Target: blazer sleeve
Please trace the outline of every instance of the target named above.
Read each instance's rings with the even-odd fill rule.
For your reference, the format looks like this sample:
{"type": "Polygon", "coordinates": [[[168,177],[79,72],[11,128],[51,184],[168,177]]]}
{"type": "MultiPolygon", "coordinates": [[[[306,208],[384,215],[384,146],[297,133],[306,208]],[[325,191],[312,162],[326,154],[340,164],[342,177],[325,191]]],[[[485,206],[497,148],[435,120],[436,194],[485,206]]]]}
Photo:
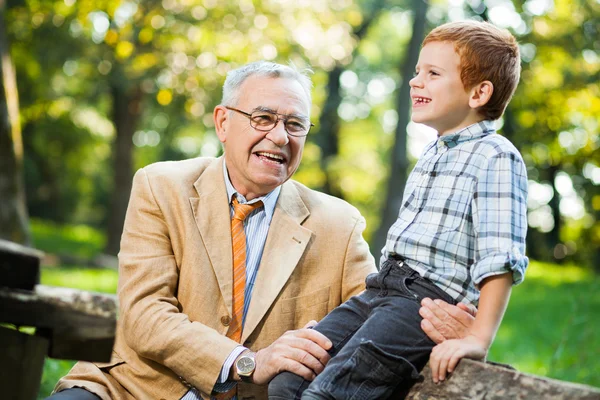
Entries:
{"type": "Polygon", "coordinates": [[[365,279],[368,274],[377,272],[374,259],[370,252],[368,243],[363,239],[363,232],[366,226],[366,220],[360,215],[355,219],[355,223],[348,242],[344,262],[344,270],[342,282],[342,301],[346,301],[351,297],[361,292],[365,289],[365,279]]]}
{"type": "Polygon", "coordinates": [[[198,322],[191,322],[187,315],[181,312],[177,296],[179,272],[175,259],[167,225],[161,209],[154,196],[146,171],[142,168],[135,175],[124,227],[119,258],[119,279],[120,323],[126,344],[140,356],[164,365],[180,377],[206,393],[210,393],[221,371],[221,367],[228,356],[238,344],[211,328],[198,322]]]}

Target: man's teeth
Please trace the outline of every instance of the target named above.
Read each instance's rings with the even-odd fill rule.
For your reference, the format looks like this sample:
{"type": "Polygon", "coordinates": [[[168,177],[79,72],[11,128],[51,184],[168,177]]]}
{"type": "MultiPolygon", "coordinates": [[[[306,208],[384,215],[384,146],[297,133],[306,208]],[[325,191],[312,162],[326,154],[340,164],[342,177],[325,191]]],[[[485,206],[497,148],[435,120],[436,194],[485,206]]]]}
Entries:
{"type": "Polygon", "coordinates": [[[419,97],[415,97],[415,102],[418,103],[427,103],[431,102],[431,99],[423,98],[419,97]]]}
{"type": "Polygon", "coordinates": [[[266,152],[260,152],[256,153],[260,156],[264,156],[265,157],[282,161],[284,160],[282,156],[266,152]]]}

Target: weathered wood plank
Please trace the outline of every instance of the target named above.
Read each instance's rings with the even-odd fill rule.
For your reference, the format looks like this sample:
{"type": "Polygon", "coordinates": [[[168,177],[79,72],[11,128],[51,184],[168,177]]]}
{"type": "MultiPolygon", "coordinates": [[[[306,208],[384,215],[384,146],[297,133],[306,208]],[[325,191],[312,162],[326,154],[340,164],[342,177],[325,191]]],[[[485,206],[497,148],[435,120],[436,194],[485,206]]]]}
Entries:
{"type": "Polygon", "coordinates": [[[59,288],[37,285],[33,292],[11,289],[0,288],[0,321],[22,326],[33,326],[38,328],[38,333],[50,339],[50,345],[48,355],[55,358],[74,359],[92,361],[109,361],[116,330],[117,296],[88,292],[66,288],[59,288]]]}
{"type": "Polygon", "coordinates": [[[0,343],[2,343],[2,351],[0,351],[0,363],[2,370],[0,374],[0,387],[2,391],[2,398],[17,400],[29,400],[37,398],[41,380],[44,361],[49,344],[48,339],[37,336],[29,335],[10,329],[4,327],[0,327],[0,343]]]}
{"type": "Polygon", "coordinates": [[[413,386],[406,399],[413,400],[495,400],[513,399],[534,400],[600,400],[600,389],[589,386],[560,381],[523,373],[496,365],[463,359],[451,377],[444,382],[437,385],[433,383],[430,370],[427,365],[422,373],[424,379],[413,386]]]}
{"type": "Polygon", "coordinates": [[[39,281],[40,271],[39,267],[41,258],[43,257],[43,253],[31,248],[26,247],[9,241],[0,240],[0,286],[28,290],[32,290],[39,281]]]}

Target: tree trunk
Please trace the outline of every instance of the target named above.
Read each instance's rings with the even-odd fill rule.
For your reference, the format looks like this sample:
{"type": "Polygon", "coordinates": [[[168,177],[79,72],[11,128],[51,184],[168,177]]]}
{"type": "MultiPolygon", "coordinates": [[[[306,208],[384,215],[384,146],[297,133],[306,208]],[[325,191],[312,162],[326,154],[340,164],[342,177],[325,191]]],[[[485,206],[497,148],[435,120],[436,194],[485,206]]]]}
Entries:
{"type": "Polygon", "coordinates": [[[390,159],[391,167],[388,182],[387,196],[384,205],[384,209],[379,227],[376,233],[374,242],[371,250],[377,260],[382,249],[385,244],[388,230],[395,221],[399,211],[408,174],[409,163],[407,152],[407,135],[406,128],[410,120],[410,90],[409,81],[418,59],[421,44],[424,37],[426,21],[426,14],[429,2],[421,0],[413,0],[412,8],[414,12],[413,33],[410,41],[408,50],[401,69],[402,84],[397,94],[397,103],[398,122],[395,133],[395,140],[390,159]]]}
{"type": "Polygon", "coordinates": [[[115,256],[119,250],[121,235],[130,194],[133,171],[133,136],[140,118],[142,109],[141,105],[143,94],[139,85],[129,88],[125,88],[114,83],[111,88],[113,101],[113,120],[116,130],[116,135],[113,150],[113,179],[114,183],[112,201],[110,206],[107,235],[107,241],[105,252],[115,256]]]}
{"type": "Polygon", "coordinates": [[[462,359],[454,372],[444,381],[438,384],[433,383],[430,367],[426,366],[422,372],[423,379],[418,381],[410,390],[406,399],[413,400],[493,400],[518,399],[539,400],[600,400],[600,390],[595,387],[556,380],[530,374],[523,373],[499,364],[485,363],[468,359],[462,359]]]}
{"type": "MultiPolygon", "coordinates": [[[[561,198],[560,194],[556,188],[555,183],[556,178],[561,169],[561,165],[551,165],[548,167],[549,181],[551,182],[554,193],[553,197],[548,204],[551,208],[554,221],[554,228],[546,235],[548,247],[553,255],[557,245],[560,243],[560,236],[562,225],[560,210],[560,204],[561,198]]],[[[558,258],[554,257],[554,261],[561,264],[565,256],[558,258]]]]}
{"type": "Polygon", "coordinates": [[[335,180],[330,171],[330,166],[337,156],[339,149],[339,128],[340,124],[337,110],[341,102],[340,83],[339,81],[343,68],[337,64],[334,69],[329,72],[328,77],[327,91],[328,95],[321,114],[319,124],[319,133],[316,137],[316,143],[320,147],[321,151],[320,165],[325,175],[325,181],[320,190],[331,195],[342,198],[342,194],[338,185],[332,184],[335,180]]]}
{"type": "Polygon", "coordinates": [[[9,45],[5,30],[5,0],[0,0],[0,205],[0,238],[23,244],[30,244],[30,238],[22,172],[23,150],[19,118],[18,96],[15,73],[10,55],[9,45]]]}
{"type": "MultiPolygon", "coordinates": [[[[315,140],[321,151],[320,165],[325,174],[325,181],[323,185],[319,190],[337,197],[343,198],[343,194],[338,184],[333,183],[339,181],[338,177],[331,173],[330,166],[338,155],[339,149],[339,131],[340,127],[339,118],[337,112],[342,100],[342,96],[340,88],[340,77],[345,68],[340,65],[336,65],[329,73],[327,91],[328,95],[322,110],[319,121],[319,132],[315,140]]],[[[358,47],[358,45],[367,32],[373,22],[385,8],[385,0],[379,0],[371,5],[370,10],[365,10],[363,22],[356,29],[353,33],[357,40],[356,46],[353,51],[353,57],[358,47]]]]}

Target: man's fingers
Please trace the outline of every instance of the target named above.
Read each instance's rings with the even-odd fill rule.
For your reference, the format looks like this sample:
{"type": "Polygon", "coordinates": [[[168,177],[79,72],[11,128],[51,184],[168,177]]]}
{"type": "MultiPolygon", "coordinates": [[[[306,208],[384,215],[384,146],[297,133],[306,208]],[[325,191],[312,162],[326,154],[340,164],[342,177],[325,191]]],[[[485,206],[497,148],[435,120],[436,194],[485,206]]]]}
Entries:
{"type": "Polygon", "coordinates": [[[476,317],[477,313],[477,309],[474,305],[470,304],[469,305],[462,303],[458,303],[457,306],[471,315],[471,316],[476,317]]]}
{"type": "MultiPolygon", "coordinates": [[[[302,338],[295,338],[293,342],[290,343],[290,345],[293,350],[297,350],[307,354],[311,356],[315,359],[319,361],[322,365],[326,365],[330,358],[329,353],[324,348],[320,346],[316,343],[310,340],[302,338]]],[[[303,359],[300,357],[295,357],[299,362],[303,359]]],[[[299,354],[296,351],[295,354],[299,354]]]]}
{"type": "Polygon", "coordinates": [[[458,333],[453,329],[458,325],[455,321],[446,311],[430,299],[426,298],[421,303],[423,307],[420,310],[420,315],[431,323],[437,332],[438,332],[446,339],[451,339],[459,337],[458,333]]]}
{"type": "Polygon", "coordinates": [[[474,320],[474,316],[471,314],[472,310],[468,308],[468,306],[462,305],[462,303],[458,306],[454,306],[447,303],[439,299],[434,301],[434,305],[435,304],[449,316],[453,319],[457,321],[464,326],[468,328],[471,326],[474,320]],[[467,307],[466,310],[462,307],[467,307]]]}
{"type": "Polygon", "coordinates": [[[425,333],[434,343],[438,344],[442,343],[445,339],[445,338],[427,319],[423,319],[421,322],[421,327],[422,329],[425,333]]]}
{"type": "Polygon", "coordinates": [[[317,376],[314,371],[302,364],[292,359],[287,359],[281,363],[281,371],[288,371],[300,376],[306,380],[311,381],[317,376]]]}
{"type": "Polygon", "coordinates": [[[331,341],[327,337],[321,333],[313,329],[305,328],[294,331],[287,332],[286,336],[289,337],[302,338],[307,339],[315,343],[325,350],[331,349],[332,345],[331,341]]]}
{"type": "Polygon", "coordinates": [[[303,365],[312,370],[315,374],[319,374],[324,369],[325,365],[317,358],[310,353],[306,351],[301,349],[296,348],[291,350],[287,357],[303,365]]]}
{"type": "Polygon", "coordinates": [[[311,328],[317,325],[317,321],[313,320],[310,321],[302,328],[305,329],[311,328]]]}

